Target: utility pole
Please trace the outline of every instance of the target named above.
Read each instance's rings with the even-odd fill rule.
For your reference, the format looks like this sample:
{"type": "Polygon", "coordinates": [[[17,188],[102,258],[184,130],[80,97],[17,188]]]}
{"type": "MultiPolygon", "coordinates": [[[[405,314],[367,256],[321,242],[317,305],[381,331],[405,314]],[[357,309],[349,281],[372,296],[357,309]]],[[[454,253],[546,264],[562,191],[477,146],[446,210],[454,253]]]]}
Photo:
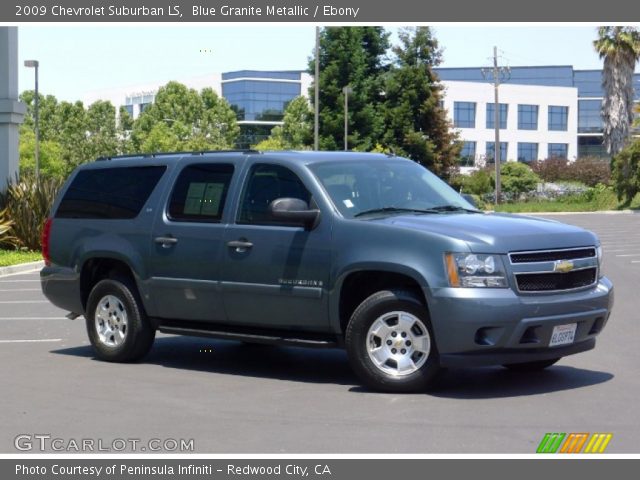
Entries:
{"type": "Polygon", "coordinates": [[[501,157],[500,136],[500,114],[499,91],[499,87],[502,82],[507,80],[511,70],[507,67],[502,67],[498,66],[498,60],[497,47],[494,45],[493,54],[493,67],[489,69],[482,69],[482,74],[486,79],[489,75],[493,81],[494,91],[494,151],[495,173],[495,203],[500,205],[501,197],[500,161],[501,157]]]}
{"type": "Polygon", "coordinates": [[[315,33],[315,67],[314,90],[314,150],[319,150],[319,55],[320,33],[320,27],[316,26],[315,33]]]}

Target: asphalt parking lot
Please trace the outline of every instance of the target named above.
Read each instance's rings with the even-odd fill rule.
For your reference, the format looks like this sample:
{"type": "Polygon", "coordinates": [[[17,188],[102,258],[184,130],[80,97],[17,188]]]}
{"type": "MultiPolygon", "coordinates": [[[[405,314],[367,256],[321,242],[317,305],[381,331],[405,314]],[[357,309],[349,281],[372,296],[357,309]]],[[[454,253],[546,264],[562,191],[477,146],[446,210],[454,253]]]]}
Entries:
{"type": "Polygon", "coordinates": [[[395,395],[374,393],[361,388],[342,351],[250,346],[239,343],[159,335],[151,354],[139,364],[109,364],[95,360],[87,340],[83,318],[67,320],[64,312],[50,305],[42,295],[37,272],[0,277],[0,453],[18,453],[13,440],[20,434],[42,434],[65,440],[94,439],[112,447],[114,439],[140,439],[143,445],[150,439],[192,439],[195,453],[533,453],[546,432],[613,432],[607,453],[638,453],[640,442],[640,382],[638,376],[640,361],[640,214],[590,214],[553,216],[549,218],[589,228],[600,236],[605,253],[604,270],[615,284],[616,302],[611,318],[594,351],[565,358],[549,370],[532,374],[518,374],[499,367],[450,371],[437,391],[430,394],[395,395]]]}

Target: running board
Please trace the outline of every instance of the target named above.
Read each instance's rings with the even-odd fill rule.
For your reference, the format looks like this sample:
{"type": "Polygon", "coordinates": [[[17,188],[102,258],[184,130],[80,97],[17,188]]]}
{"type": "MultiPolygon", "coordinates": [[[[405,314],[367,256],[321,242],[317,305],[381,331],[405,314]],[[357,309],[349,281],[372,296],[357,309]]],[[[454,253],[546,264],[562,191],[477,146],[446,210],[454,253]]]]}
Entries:
{"type": "Polygon", "coordinates": [[[216,330],[161,325],[157,328],[162,333],[192,336],[215,338],[226,340],[233,340],[251,343],[270,344],[286,346],[292,346],[318,348],[340,348],[338,341],[318,338],[298,338],[293,336],[289,333],[285,336],[278,333],[268,334],[255,334],[216,330]]]}

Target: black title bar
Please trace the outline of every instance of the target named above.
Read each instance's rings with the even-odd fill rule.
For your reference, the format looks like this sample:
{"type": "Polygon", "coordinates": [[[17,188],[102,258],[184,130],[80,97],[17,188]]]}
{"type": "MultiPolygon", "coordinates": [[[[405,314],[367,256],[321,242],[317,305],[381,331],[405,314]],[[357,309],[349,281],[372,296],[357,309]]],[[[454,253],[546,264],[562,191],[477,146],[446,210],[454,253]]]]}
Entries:
{"type": "Polygon", "coordinates": [[[621,22],[636,23],[640,21],[640,9],[635,2],[627,0],[610,0],[606,2],[563,0],[483,0],[459,0],[450,2],[403,0],[227,0],[10,0],[0,2],[0,23],[56,22],[256,22],[301,22],[325,24],[334,22],[376,24],[390,22],[423,23],[446,22],[594,22],[601,24],[621,22]]]}

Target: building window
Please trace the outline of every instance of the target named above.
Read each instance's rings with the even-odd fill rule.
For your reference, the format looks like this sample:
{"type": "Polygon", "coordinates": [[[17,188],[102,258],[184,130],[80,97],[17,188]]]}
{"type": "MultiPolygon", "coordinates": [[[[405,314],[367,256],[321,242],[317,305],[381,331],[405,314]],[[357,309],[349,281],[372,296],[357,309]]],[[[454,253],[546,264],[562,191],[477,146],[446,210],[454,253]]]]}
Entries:
{"type": "Polygon", "coordinates": [[[537,160],[538,154],[538,143],[520,142],[518,144],[518,153],[517,158],[519,162],[523,162],[528,163],[537,160]]]}
{"type": "Polygon", "coordinates": [[[590,156],[604,158],[608,158],[611,156],[607,153],[603,143],[603,136],[578,136],[578,157],[582,158],[586,156],[590,156]]]}
{"type": "Polygon", "coordinates": [[[465,166],[473,166],[475,162],[476,148],[476,141],[462,141],[462,147],[460,155],[460,165],[465,166]]]}
{"type": "Polygon", "coordinates": [[[124,105],[123,107],[127,112],[129,115],[129,116],[133,117],[134,114],[133,109],[133,105],[124,105]]]}
{"type": "Polygon", "coordinates": [[[568,131],[568,107],[564,106],[548,106],[548,130],[557,131],[568,131]]]}
{"type": "Polygon", "coordinates": [[[139,112],[140,114],[144,112],[151,104],[152,103],[140,103],[139,106],[139,112]]]}
{"type": "MultiPolygon", "coordinates": [[[[486,142],[486,155],[485,155],[487,163],[493,163],[495,156],[495,142],[486,142]]],[[[500,162],[502,163],[507,160],[508,142],[500,142],[500,162]]]]}
{"type": "Polygon", "coordinates": [[[454,102],[454,126],[460,128],[475,128],[476,103],[475,102],[454,102]]]}
{"type": "Polygon", "coordinates": [[[564,143],[548,143],[548,158],[561,158],[566,159],[568,155],[568,144],[564,143]]]}
{"type": "MultiPolygon", "coordinates": [[[[494,129],[495,127],[494,123],[495,111],[495,103],[487,103],[486,114],[486,129],[494,129]]],[[[507,127],[508,104],[502,104],[501,102],[499,110],[499,129],[506,129],[507,127]]]]}
{"type": "Polygon", "coordinates": [[[603,129],[603,121],[601,116],[602,100],[579,100],[578,105],[578,133],[602,133],[603,129]]]}
{"type": "Polygon", "coordinates": [[[534,105],[520,104],[518,107],[518,129],[523,130],[538,130],[538,105],[534,105]]]}

